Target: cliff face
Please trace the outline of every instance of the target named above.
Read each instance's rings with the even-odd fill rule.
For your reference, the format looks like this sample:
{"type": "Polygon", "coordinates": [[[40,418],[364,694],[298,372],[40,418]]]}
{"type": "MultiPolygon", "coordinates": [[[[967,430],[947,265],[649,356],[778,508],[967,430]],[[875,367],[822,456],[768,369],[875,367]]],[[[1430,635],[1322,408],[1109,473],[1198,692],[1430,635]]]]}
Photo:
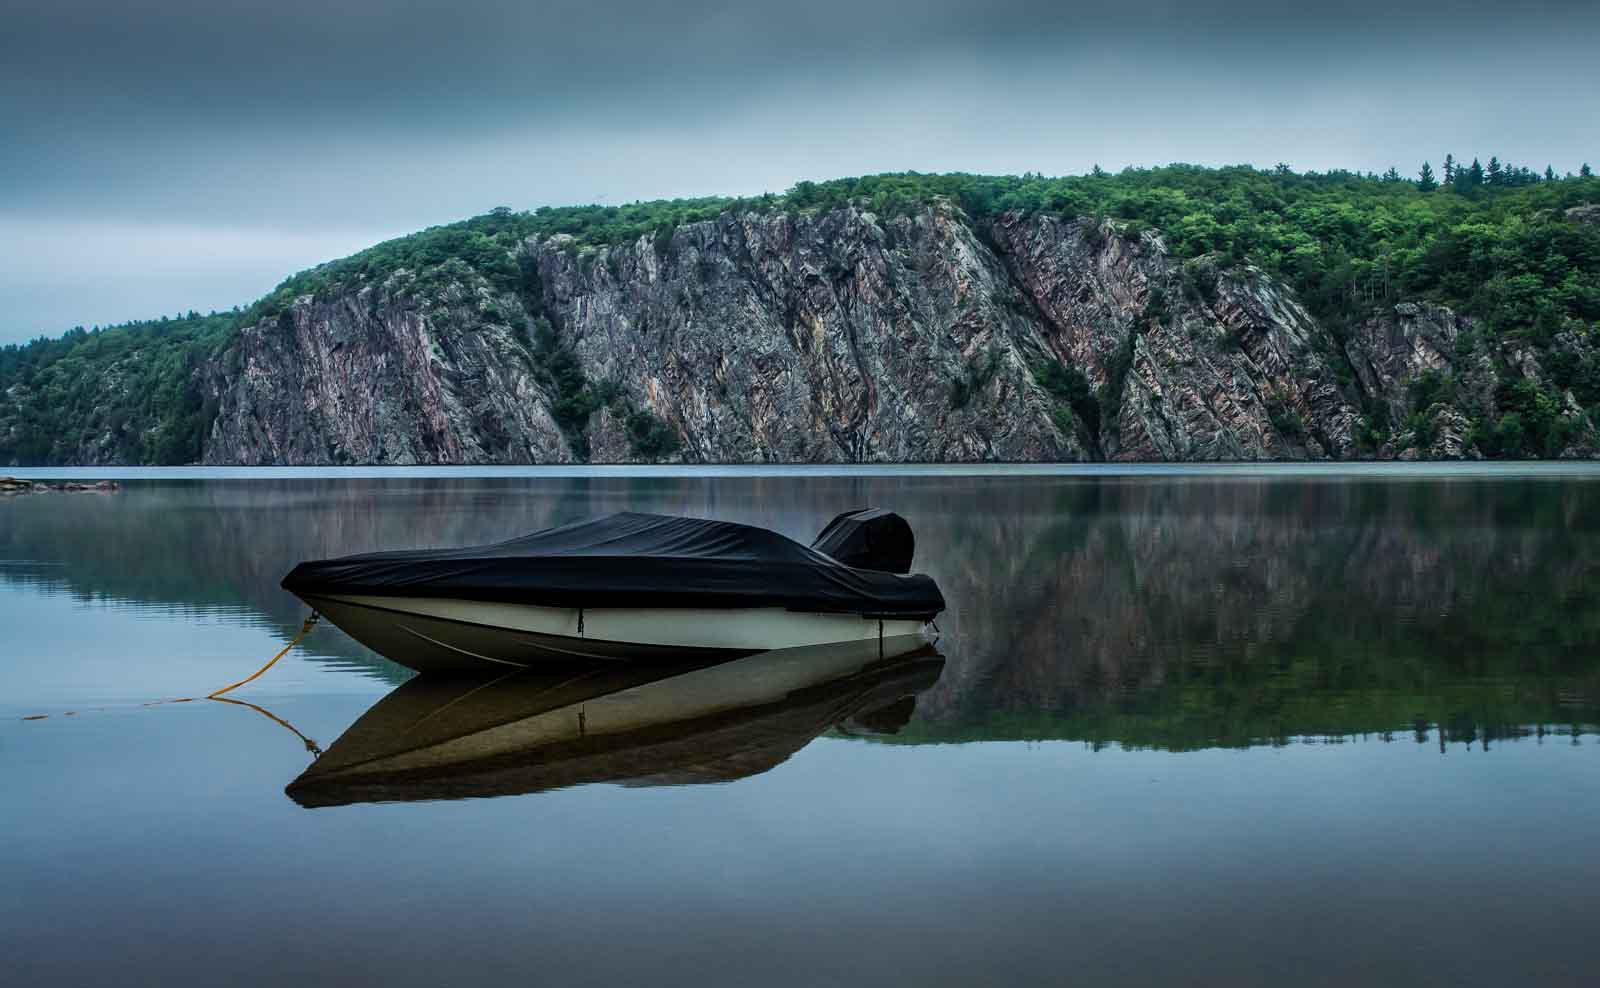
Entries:
{"type": "MultiPolygon", "coordinates": [[[[953,206],[938,204],[890,221],[853,207],[814,215],[730,214],[626,245],[580,251],[564,236],[526,242],[520,252],[521,284],[495,287],[462,265],[453,280],[420,285],[405,272],[326,299],[303,298],[281,316],[251,327],[199,372],[208,405],[218,410],[203,448],[206,463],[544,463],[573,461],[822,462],[1283,459],[1463,455],[1466,420],[1452,406],[1416,409],[1415,379],[1426,370],[1455,372],[1492,417],[1506,376],[1542,375],[1536,361],[1460,347],[1463,323],[1447,310],[1403,305],[1356,326],[1342,345],[1281,286],[1253,267],[1226,269],[1213,259],[1178,261],[1155,234],[1126,235],[1115,224],[1008,215],[976,229],[953,206]],[[1396,427],[1387,445],[1365,442],[1378,408],[1396,427]],[[1421,433],[1398,428],[1417,410],[1433,416],[1421,433]]],[[[1593,448],[1592,431],[1580,413],[1572,425],[1568,456],[1593,448]]]]}
{"type": "Polygon", "coordinates": [[[528,355],[506,326],[484,319],[471,297],[454,285],[445,300],[433,307],[375,286],[322,302],[307,300],[277,318],[246,329],[232,348],[206,368],[206,386],[218,410],[205,450],[205,463],[294,464],[359,463],[420,464],[570,461],[570,451],[550,413],[548,399],[535,382],[528,355]]]}
{"type": "Polygon", "coordinates": [[[997,222],[994,239],[1038,315],[1039,334],[1052,357],[1081,369],[1095,385],[1103,416],[1102,447],[1108,458],[1127,460],[1213,460],[1335,458],[1350,455],[1356,410],[1338,386],[1326,352],[1328,337],[1287,293],[1253,268],[1224,272],[1206,258],[1181,265],[1167,254],[1159,237],[1148,233],[1129,241],[1109,225],[1097,227],[1045,218],[997,222]]]}
{"type": "MultiPolygon", "coordinates": [[[[847,462],[1080,459],[1088,454],[1081,439],[1052,420],[1051,405],[1027,367],[1041,352],[1038,334],[1002,264],[949,209],[885,223],[854,209],[808,218],[750,214],[682,227],[667,244],[641,243],[575,256],[561,237],[528,246],[541,310],[579,357],[589,379],[618,382],[632,404],[649,409],[681,438],[681,457],[690,461],[847,462]]],[[[615,416],[601,416],[593,441],[596,460],[630,460],[629,442],[615,429],[615,416]]]]}

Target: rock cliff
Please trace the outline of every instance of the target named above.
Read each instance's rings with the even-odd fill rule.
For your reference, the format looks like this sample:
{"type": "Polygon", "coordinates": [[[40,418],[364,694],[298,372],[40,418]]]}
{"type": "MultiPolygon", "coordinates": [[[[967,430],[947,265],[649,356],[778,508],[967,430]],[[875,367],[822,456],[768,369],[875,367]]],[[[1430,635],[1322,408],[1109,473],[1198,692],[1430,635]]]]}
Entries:
{"type": "Polygon", "coordinates": [[[233,346],[207,368],[207,385],[218,410],[205,450],[207,463],[273,464],[567,462],[571,457],[534,377],[525,349],[517,344],[509,327],[486,318],[468,294],[454,285],[442,299],[426,301],[373,286],[326,301],[305,300],[277,318],[245,329],[233,346]]]}
{"type": "MultiPolygon", "coordinates": [[[[1374,312],[1345,333],[1318,323],[1285,287],[1257,269],[1206,256],[1184,262],[1167,251],[1160,234],[1106,222],[1009,213],[978,224],[944,201],[889,220],[856,206],[808,214],[733,212],[620,246],[581,248],[565,236],[529,239],[517,252],[517,284],[492,283],[462,264],[443,280],[402,271],[322,297],[301,297],[285,312],[249,327],[196,373],[213,418],[202,453],[209,464],[683,462],[833,462],[1326,459],[1467,456],[1471,414],[1499,422],[1515,382],[1550,377],[1531,353],[1485,349],[1470,323],[1439,307],[1407,303],[1374,312]]],[[[1568,391],[1538,422],[1560,440],[1553,452],[1584,456],[1597,446],[1590,423],[1568,391]]],[[[1594,358],[1575,340],[1574,361],[1594,358]]]]}

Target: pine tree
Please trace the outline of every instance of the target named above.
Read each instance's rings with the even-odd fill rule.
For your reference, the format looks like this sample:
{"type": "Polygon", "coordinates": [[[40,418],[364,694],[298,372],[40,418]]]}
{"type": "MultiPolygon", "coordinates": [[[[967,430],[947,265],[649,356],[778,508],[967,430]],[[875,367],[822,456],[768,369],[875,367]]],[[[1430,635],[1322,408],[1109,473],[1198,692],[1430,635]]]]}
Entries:
{"type": "Polygon", "coordinates": [[[1580,168],[1579,176],[1585,178],[1591,177],[1593,173],[1589,165],[1586,161],[1580,168]]]}
{"type": "Polygon", "coordinates": [[[1454,184],[1456,177],[1456,164],[1452,154],[1447,154],[1444,163],[1444,184],[1448,186],[1454,184]]]}
{"type": "Polygon", "coordinates": [[[1544,181],[1556,181],[1556,176],[1551,165],[1547,164],[1544,174],[1544,181]]]}
{"type": "Polygon", "coordinates": [[[1423,192],[1433,192],[1438,186],[1429,162],[1425,161],[1419,174],[1418,185],[1418,189],[1423,192]]]}
{"type": "Polygon", "coordinates": [[[1401,179],[1396,167],[1392,166],[1381,176],[1384,182],[1397,182],[1401,179]]]}
{"type": "Polygon", "coordinates": [[[1467,172],[1466,184],[1469,189],[1474,189],[1483,184],[1485,171],[1476,156],[1467,172]]]}
{"type": "Polygon", "coordinates": [[[1498,186],[1504,184],[1505,174],[1501,163],[1497,156],[1491,156],[1487,171],[1487,181],[1489,185],[1498,186]]]}

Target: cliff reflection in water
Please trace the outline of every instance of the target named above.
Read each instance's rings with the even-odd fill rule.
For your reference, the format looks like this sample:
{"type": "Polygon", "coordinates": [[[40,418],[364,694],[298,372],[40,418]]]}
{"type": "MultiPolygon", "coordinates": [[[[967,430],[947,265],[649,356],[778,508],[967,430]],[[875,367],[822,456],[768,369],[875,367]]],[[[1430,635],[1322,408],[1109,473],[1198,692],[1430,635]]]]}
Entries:
{"type": "Polygon", "coordinates": [[[832,727],[873,734],[897,731],[914,710],[915,696],[936,681],[945,661],[920,636],[776,651],[710,665],[669,667],[615,664],[524,671],[480,681],[413,679],[374,705],[286,790],[304,807],[509,795],[597,782],[631,785],[674,785],[728,781],[768,771],[832,727]]]}
{"type": "MultiPolygon", "coordinates": [[[[1178,749],[1366,736],[1474,743],[1543,732],[1576,735],[1600,723],[1600,482],[1586,477],[1411,479],[1402,469],[1356,478],[1174,476],[1158,478],[958,477],[581,478],[130,483],[114,498],[28,498],[0,506],[0,559],[33,561],[23,566],[0,565],[0,581],[181,615],[196,611],[267,623],[287,639],[304,613],[276,583],[297,560],[383,548],[486,542],[589,516],[625,509],[701,515],[766,525],[806,541],[836,511],[876,503],[906,514],[917,532],[917,567],[937,578],[951,606],[939,622],[948,665],[895,742],[1049,738],[1178,749]]],[[[400,683],[405,672],[325,628],[309,639],[310,654],[400,683]]]]}

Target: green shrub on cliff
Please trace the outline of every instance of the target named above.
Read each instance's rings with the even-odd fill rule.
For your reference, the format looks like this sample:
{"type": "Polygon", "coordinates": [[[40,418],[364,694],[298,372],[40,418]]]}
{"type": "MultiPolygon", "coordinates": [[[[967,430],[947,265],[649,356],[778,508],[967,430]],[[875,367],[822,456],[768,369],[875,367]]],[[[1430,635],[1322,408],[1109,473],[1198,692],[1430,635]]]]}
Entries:
{"type": "Polygon", "coordinates": [[[670,426],[649,410],[630,409],[626,414],[625,425],[632,454],[637,458],[651,461],[663,459],[677,452],[681,445],[677,435],[670,426]]]}
{"type": "Polygon", "coordinates": [[[595,412],[616,400],[618,396],[617,386],[610,381],[590,382],[575,352],[563,342],[548,319],[539,315],[532,320],[532,330],[528,342],[536,376],[551,394],[551,415],[565,437],[572,452],[581,461],[586,461],[591,453],[587,431],[589,420],[595,412]]]}
{"type": "Polygon", "coordinates": [[[1075,367],[1047,360],[1038,363],[1031,368],[1036,380],[1044,390],[1074,414],[1055,417],[1056,426],[1064,432],[1069,432],[1075,416],[1083,421],[1093,439],[1098,441],[1101,424],[1101,408],[1088,380],[1082,372],[1075,367]]]}

